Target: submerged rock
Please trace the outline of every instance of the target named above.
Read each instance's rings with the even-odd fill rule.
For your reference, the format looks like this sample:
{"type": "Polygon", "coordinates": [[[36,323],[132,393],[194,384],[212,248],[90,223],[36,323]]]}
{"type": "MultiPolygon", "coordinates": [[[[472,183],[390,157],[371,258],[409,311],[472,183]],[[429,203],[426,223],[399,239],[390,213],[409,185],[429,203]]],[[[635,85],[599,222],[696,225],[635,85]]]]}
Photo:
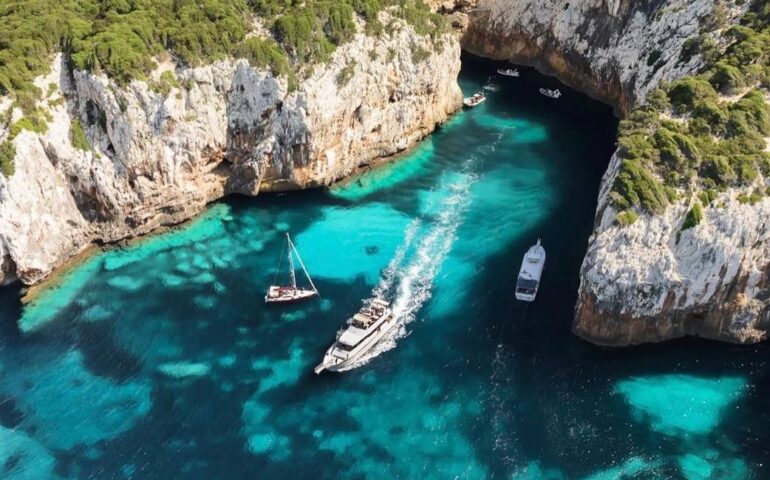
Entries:
{"type": "Polygon", "coordinates": [[[206,363],[175,362],[177,363],[168,363],[160,365],[157,368],[160,373],[170,377],[179,379],[183,378],[207,376],[210,372],[210,366],[206,363]]]}

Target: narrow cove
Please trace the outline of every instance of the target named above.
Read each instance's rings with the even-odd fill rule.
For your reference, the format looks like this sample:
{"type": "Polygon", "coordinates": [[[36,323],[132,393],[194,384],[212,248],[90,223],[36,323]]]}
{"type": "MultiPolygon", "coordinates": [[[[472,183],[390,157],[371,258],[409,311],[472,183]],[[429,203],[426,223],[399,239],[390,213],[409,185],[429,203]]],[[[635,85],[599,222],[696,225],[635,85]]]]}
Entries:
{"type": "Polygon", "coordinates": [[[135,245],[98,254],[65,275],[61,283],[21,311],[16,287],[0,290],[0,471],[2,478],[322,478],[605,479],[630,478],[766,478],[769,439],[767,346],[735,347],[691,340],[622,350],[601,349],[582,342],[570,333],[579,269],[591,228],[599,183],[613,149],[616,122],[609,109],[528,69],[517,79],[491,77],[498,64],[467,57],[460,81],[466,96],[488,85],[486,104],[458,115],[404,158],[333,189],[220,201],[183,229],[151,237],[135,245]],[[344,321],[375,288],[384,289],[404,313],[401,326],[362,367],[342,374],[313,375],[312,370],[344,321]],[[273,277],[285,231],[291,232],[323,299],[294,307],[265,308],[262,296],[273,277]],[[549,255],[538,301],[528,306],[512,299],[521,254],[540,237],[549,255]],[[566,94],[558,102],[538,95],[539,87],[560,88],[566,94]],[[677,402],[661,403],[661,392],[677,391],[677,402]]]}

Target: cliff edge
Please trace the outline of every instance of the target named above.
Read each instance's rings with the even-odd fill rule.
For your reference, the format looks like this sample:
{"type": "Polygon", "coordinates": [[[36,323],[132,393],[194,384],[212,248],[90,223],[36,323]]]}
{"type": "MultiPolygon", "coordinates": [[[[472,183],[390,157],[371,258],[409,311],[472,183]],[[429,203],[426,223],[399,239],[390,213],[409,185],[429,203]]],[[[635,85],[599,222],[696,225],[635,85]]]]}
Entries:
{"type": "Polygon", "coordinates": [[[276,191],[328,185],[374,159],[403,151],[432,131],[461,106],[462,96],[456,80],[461,66],[457,36],[447,33],[436,39],[418,33],[407,23],[393,18],[389,31],[375,37],[359,32],[291,91],[286,78],[251,66],[244,60],[223,60],[195,68],[182,67],[170,59],[160,62],[149,78],[122,86],[106,76],[70,69],[59,53],[48,75],[35,79],[35,84],[46,94],[37,107],[48,123],[42,132],[26,129],[11,132],[23,115],[7,98],[0,97],[0,112],[10,117],[5,128],[0,125],[0,140],[11,138],[16,151],[15,174],[0,177],[0,285],[17,279],[32,285],[91,244],[101,244],[147,233],[160,226],[179,223],[199,213],[206,204],[228,194],[254,195],[260,191],[276,191]]]}

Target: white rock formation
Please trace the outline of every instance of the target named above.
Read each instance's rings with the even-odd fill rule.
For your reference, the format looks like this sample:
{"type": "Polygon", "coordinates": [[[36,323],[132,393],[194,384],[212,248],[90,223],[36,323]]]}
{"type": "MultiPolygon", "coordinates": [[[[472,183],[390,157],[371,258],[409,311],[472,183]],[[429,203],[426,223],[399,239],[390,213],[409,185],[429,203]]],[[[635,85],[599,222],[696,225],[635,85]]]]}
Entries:
{"type": "MultiPolygon", "coordinates": [[[[246,61],[223,61],[195,69],[176,68],[179,85],[163,96],[138,80],[123,88],[105,77],[82,72],[69,74],[60,56],[55,59],[51,74],[36,81],[45,93],[51,83],[57,87],[41,104],[53,116],[44,135],[24,131],[13,140],[16,147],[16,173],[8,179],[0,175],[0,284],[18,278],[27,285],[39,281],[59,265],[93,243],[111,242],[149,232],[159,226],[181,222],[201,211],[206,204],[229,193],[255,194],[264,168],[262,190],[292,189],[327,185],[373,159],[398,153],[425,136],[461,106],[462,95],[456,81],[460,68],[458,40],[448,33],[439,48],[404,24],[398,29],[377,39],[360,34],[335,52],[329,63],[316,67],[313,76],[300,82],[299,90],[289,93],[286,80],[250,67],[246,61]],[[74,118],[83,125],[92,148],[86,151],[74,148],[69,138],[74,118]],[[430,52],[421,62],[412,57],[419,48],[430,52]],[[343,70],[351,74],[348,82],[339,82],[343,70]]],[[[156,79],[170,66],[164,63],[155,74],[156,79]]],[[[0,126],[0,142],[9,134],[0,126]]],[[[0,109],[11,103],[0,99],[0,109]]]]}
{"type": "Polygon", "coordinates": [[[622,345],[662,340],[691,335],[749,344],[764,339],[770,324],[770,207],[770,199],[766,198],[754,205],[742,204],[737,199],[739,191],[729,190],[704,208],[704,219],[695,227],[682,231],[682,225],[690,206],[686,199],[669,207],[663,215],[644,215],[628,227],[615,225],[616,210],[610,204],[607,194],[619,166],[618,158],[614,157],[603,182],[596,225],[581,272],[581,284],[574,328],[576,333],[596,343],[622,345]]]}

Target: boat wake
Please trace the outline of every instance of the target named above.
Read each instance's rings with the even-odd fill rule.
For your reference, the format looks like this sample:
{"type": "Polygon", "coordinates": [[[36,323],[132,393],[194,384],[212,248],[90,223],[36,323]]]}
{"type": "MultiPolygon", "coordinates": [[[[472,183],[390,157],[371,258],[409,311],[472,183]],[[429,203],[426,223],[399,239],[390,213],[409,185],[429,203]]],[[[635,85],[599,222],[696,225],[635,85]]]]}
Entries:
{"type": "MultiPolygon", "coordinates": [[[[373,290],[373,296],[389,299],[396,319],[396,325],[368,352],[346,370],[354,369],[366,364],[378,355],[395,347],[398,340],[409,335],[406,326],[416,318],[416,314],[432,294],[433,281],[456,239],[456,232],[462,221],[462,216],[470,201],[470,189],[479,177],[465,168],[466,172],[457,174],[445,187],[438,189],[444,195],[437,206],[436,213],[427,218],[418,218],[412,221],[407,228],[404,240],[391,261],[384,271],[380,282],[373,290]]],[[[466,166],[474,163],[475,157],[466,162],[466,166]]]]}
{"type": "Polygon", "coordinates": [[[392,286],[398,272],[411,245],[415,235],[420,228],[422,223],[421,218],[415,218],[410,222],[405,231],[404,239],[401,245],[397,249],[395,254],[383,272],[379,283],[372,292],[373,297],[385,297],[392,286]]]}

